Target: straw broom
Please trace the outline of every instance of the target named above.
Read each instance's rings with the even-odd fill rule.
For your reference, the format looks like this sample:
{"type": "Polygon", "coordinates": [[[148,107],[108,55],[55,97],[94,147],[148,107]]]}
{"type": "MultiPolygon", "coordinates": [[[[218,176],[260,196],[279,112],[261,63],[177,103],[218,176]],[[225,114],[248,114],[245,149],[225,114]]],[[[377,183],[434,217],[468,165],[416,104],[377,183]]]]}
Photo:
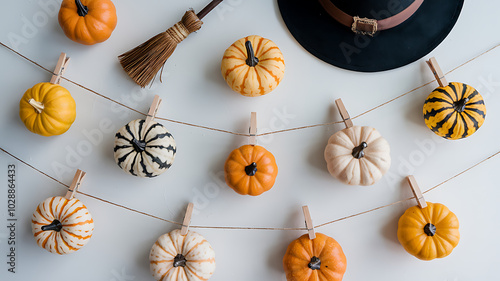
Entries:
{"type": "MultiPolygon", "coordinates": [[[[166,31],[159,34],[137,47],[119,56],[120,63],[127,74],[139,85],[143,88],[153,81],[158,71],[162,70],[167,60],[175,50],[178,44],[188,37],[189,34],[200,29],[203,23],[201,20],[204,17],[219,4],[224,0],[213,0],[201,11],[197,14],[192,10],[187,11],[180,21],[166,31]]],[[[160,79],[161,82],[161,74],[160,79]]]]}

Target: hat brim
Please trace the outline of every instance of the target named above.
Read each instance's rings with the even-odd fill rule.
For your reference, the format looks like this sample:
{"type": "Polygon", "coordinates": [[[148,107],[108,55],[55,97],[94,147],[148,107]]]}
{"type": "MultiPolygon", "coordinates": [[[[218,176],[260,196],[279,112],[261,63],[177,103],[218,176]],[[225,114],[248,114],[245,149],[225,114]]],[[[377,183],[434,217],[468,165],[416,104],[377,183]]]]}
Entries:
{"type": "Polygon", "coordinates": [[[349,28],[340,24],[326,13],[317,0],[278,0],[278,5],[284,21],[290,32],[301,45],[309,52],[321,60],[338,67],[350,70],[364,72],[373,72],[389,70],[409,64],[425,56],[440,44],[451,31],[457,20],[462,9],[464,0],[456,0],[424,1],[415,14],[400,25],[391,29],[377,32],[374,37],[356,34],[349,28]]]}

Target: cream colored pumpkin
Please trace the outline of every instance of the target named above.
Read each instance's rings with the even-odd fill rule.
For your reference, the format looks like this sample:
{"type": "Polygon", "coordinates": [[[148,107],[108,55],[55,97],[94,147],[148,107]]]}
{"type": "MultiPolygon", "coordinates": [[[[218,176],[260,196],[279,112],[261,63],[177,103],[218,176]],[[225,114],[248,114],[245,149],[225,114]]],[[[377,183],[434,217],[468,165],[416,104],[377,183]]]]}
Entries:
{"type": "Polygon", "coordinates": [[[382,177],[387,172],[390,167],[391,162],[390,153],[390,147],[388,143],[380,134],[376,129],[369,127],[353,126],[353,127],[342,130],[331,136],[326,147],[324,154],[330,174],[346,184],[353,185],[372,185],[382,177]]]}
{"type": "Polygon", "coordinates": [[[181,231],[177,229],[169,233],[160,236],[153,246],[150,253],[150,270],[155,279],[161,281],[203,281],[207,280],[213,275],[216,266],[215,261],[215,252],[207,240],[202,236],[196,232],[190,231],[185,235],[181,235],[181,231]]]}
{"type": "Polygon", "coordinates": [[[94,225],[92,217],[88,210],[80,200],[74,198],[70,200],[63,197],[50,197],[38,205],[32,217],[32,230],[35,238],[39,246],[52,253],[61,254],[68,254],[76,251],[87,244],[92,235],[94,229],[94,225]]]}

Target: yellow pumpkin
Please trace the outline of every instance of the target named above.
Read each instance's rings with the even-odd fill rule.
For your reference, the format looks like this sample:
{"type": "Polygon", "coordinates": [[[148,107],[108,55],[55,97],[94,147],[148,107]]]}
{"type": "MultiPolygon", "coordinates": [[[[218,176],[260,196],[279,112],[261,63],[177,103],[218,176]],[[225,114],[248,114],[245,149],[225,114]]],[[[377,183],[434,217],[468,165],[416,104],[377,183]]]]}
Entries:
{"type": "Polygon", "coordinates": [[[222,75],[230,87],[235,91],[244,96],[254,97],[264,95],[275,89],[281,81],[284,75],[285,67],[284,58],[280,50],[275,43],[268,39],[256,35],[252,35],[241,39],[232,44],[225,52],[222,60],[221,69],[222,75]]]}
{"type": "Polygon", "coordinates": [[[399,220],[397,233],[398,239],[407,252],[422,260],[431,260],[437,258],[447,257],[458,244],[460,239],[458,217],[445,206],[441,204],[427,202],[427,208],[421,208],[418,206],[409,207],[399,220]]]}
{"type": "Polygon", "coordinates": [[[26,91],[20,102],[20,117],[27,129],[34,133],[44,136],[60,135],[66,132],[70,127],[76,118],[76,104],[69,91],[60,85],[43,82],[36,85],[26,91]]]}

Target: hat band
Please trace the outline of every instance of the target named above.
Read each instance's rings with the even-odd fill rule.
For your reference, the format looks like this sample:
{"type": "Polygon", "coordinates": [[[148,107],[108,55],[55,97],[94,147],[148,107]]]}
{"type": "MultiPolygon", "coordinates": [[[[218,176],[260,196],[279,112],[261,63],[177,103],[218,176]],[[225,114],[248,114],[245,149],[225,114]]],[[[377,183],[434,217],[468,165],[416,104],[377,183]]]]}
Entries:
{"type": "Polygon", "coordinates": [[[327,13],[333,18],[344,26],[351,27],[352,31],[358,34],[368,35],[373,36],[376,31],[390,29],[399,25],[411,17],[418,9],[425,0],[416,0],[408,7],[399,13],[383,20],[378,20],[365,18],[361,18],[357,16],[351,16],[344,12],[336,6],[329,0],[318,0],[327,13]]]}

